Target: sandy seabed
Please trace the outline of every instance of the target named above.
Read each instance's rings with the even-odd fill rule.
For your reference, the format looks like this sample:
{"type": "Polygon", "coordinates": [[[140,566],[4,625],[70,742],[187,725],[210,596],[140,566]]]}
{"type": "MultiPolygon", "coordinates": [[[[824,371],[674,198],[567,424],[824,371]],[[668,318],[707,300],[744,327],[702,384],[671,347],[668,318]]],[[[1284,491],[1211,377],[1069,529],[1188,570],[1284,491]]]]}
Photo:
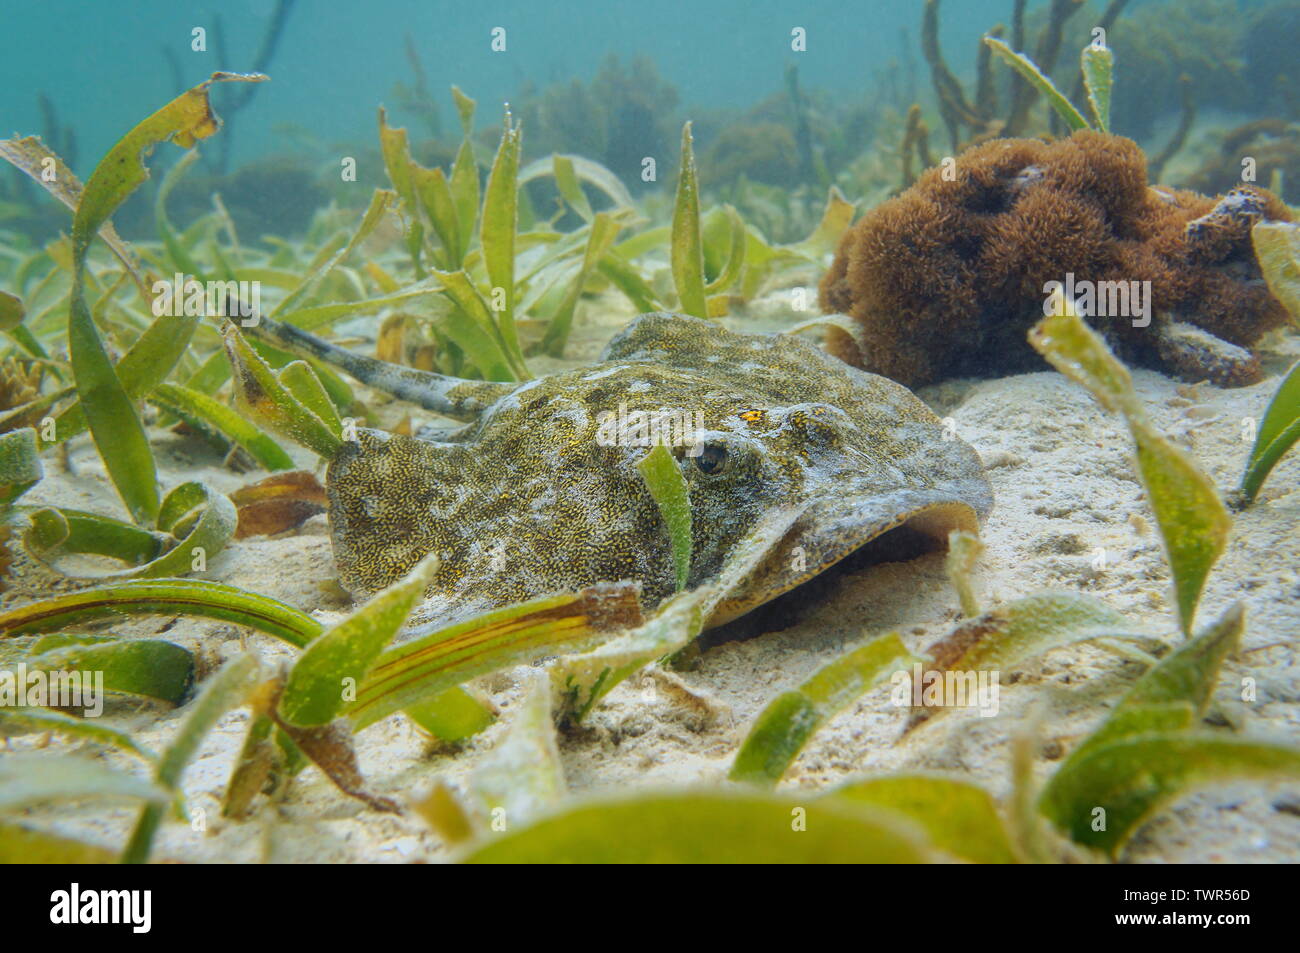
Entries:
{"type": "MultiPolygon", "coordinates": [[[[1138,624],[1177,642],[1167,566],[1132,460],[1124,424],[1066,378],[1046,370],[999,379],[951,382],[919,392],[977,450],[987,467],[997,503],[981,534],[987,547],[974,580],[983,609],[1048,588],[1095,594],[1138,624]]],[[[795,686],[839,653],[871,636],[897,630],[911,650],[923,652],[958,622],[957,600],[938,554],[840,576],[789,628],[710,647],[692,671],[649,669],[619,686],[578,727],[561,731],[559,746],[566,780],[574,797],[694,784],[722,784],[751,722],[774,696],[795,686]]],[[[888,684],[869,692],[817,732],[781,784],[788,791],[820,791],[861,775],[919,770],[953,772],[1004,796],[1010,787],[1010,742],[1035,710],[1041,717],[1038,774],[1044,779],[1140,674],[1140,666],[1094,646],[1061,648],[1002,676],[999,713],[986,719],[971,709],[948,711],[905,733],[909,712],[892,704],[888,684]]],[[[1248,610],[1242,651],[1225,663],[1211,718],[1252,735],[1296,744],[1300,730],[1300,451],[1279,463],[1254,507],[1236,515],[1229,546],[1208,580],[1198,617],[1203,626],[1237,600],[1248,610]],[[1257,698],[1243,703],[1240,685],[1246,676],[1255,679],[1257,698]]],[[[185,774],[184,793],[204,815],[203,831],[172,821],[157,836],[155,859],[194,862],[407,862],[445,859],[446,848],[417,815],[383,815],[338,792],[314,767],[304,771],[276,804],[259,797],[253,817],[240,823],[220,818],[220,800],[248,723],[242,709],[222,718],[185,774]]],[[[1122,856],[1130,862],[1300,862],[1300,784],[1241,782],[1190,793],[1141,828],[1122,856]]],[[[1261,416],[1285,369],[1300,356],[1300,338],[1274,338],[1265,381],[1233,391],[1175,381],[1152,371],[1134,370],[1136,390],[1162,432],[1192,453],[1224,493],[1236,486],[1249,449],[1242,420],[1261,416]]],[[[350,608],[337,584],[323,515],[286,534],[235,541],[209,563],[208,578],[276,597],[332,623],[350,608]]],[[[518,697],[518,674],[504,670],[479,681],[504,716],[460,752],[439,751],[400,714],[374,725],[356,738],[361,767],[373,792],[403,799],[420,795],[439,777],[455,786],[499,740],[518,697]]],[[[243,644],[255,647],[268,663],[291,657],[274,639],[210,620],[149,617],[114,626],[123,635],[168,638],[197,651],[203,673],[243,644]]],[[[47,477],[25,500],[110,512],[117,504],[93,446],[83,435],[71,444],[67,471],[50,459],[47,477]]],[[[137,814],[134,807],[90,802],[28,812],[31,823],[115,848],[124,844],[137,814]]],[[[198,478],[226,493],[261,476],[233,472],[197,440],[153,431],[163,485],[198,478]]],[[[104,717],[157,751],[165,747],[185,712],[117,702],[104,717]]],[[[590,360],[624,315],[599,322],[587,319],[573,348],[575,359],[590,360]]],[[[30,735],[10,739],[11,749],[78,750],[86,746],[30,735]]],[[[94,756],[138,772],[139,760],[96,748],[94,756]]],[[[779,327],[768,311],[735,327],[779,327]]]]}

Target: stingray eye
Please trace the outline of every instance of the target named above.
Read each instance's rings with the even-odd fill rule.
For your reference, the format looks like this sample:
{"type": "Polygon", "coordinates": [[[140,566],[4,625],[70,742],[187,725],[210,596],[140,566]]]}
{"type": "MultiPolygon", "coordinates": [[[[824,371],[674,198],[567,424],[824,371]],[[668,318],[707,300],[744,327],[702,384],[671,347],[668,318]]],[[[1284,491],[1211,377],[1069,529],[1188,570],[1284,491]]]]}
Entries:
{"type": "Polygon", "coordinates": [[[716,475],[723,471],[727,463],[728,455],[725,445],[710,442],[704,444],[699,454],[692,458],[700,471],[707,475],[716,475]]]}

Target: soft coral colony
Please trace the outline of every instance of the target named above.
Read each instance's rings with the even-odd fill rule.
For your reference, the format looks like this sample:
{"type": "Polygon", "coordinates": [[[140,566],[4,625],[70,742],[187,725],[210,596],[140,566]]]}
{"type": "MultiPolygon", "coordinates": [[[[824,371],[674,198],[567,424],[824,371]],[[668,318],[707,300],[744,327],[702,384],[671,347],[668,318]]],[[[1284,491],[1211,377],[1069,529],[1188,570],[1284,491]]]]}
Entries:
{"type": "Polygon", "coordinates": [[[1065,24],[1082,6],[1073,0],[1052,0],[1032,60],[1015,50],[1027,49],[1025,2],[1014,4],[1010,46],[1002,42],[1003,27],[994,27],[980,47],[976,98],[970,102],[944,60],[938,39],[940,0],[927,0],[922,28],[923,48],[954,154],[937,164],[929,154],[921,109],[913,105],[902,145],[905,191],[869,211],[841,240],[835,260],[819,286],[822,309],[852,316],[857,333],[829,332],[830,349],[850,362],[916,387],[951,377],[1016,372],[1041,366],[1025,338],[1055,287],[1083,288],[1080,308],[1123,359],[1185,378],[1230,386],[1254,383],[1261,375],[1258,346],[1266,333],[1287,323],[1288,311],[1270,291],[1256,259],[1251,230],[1259,223],[1292,222],[1292,212],[1271,192],[1243,182],[1217,198],[1147,183],[1183,144],[1196,111],[1184,76],[1184,118],[1170,143],[1150,164],[1138,144],[1109,131],[1113,56],[1104,39],[1126,6],[1123,0],[1109,4],[1096,22],[1073,79],[1076,95],[1087,89],[1090,121],[1057,89],[1051,75],[1063,45],[1065,24]],[[1074,130],[1067,139],[1021,138],[1039,98],[1051,104],[1050,124],[1074,130]],[[996,57],[1013,67],[1007,118],[997,119],[996,57]],[[931,168],[913,182],[910,173],[913,151],[931,168]]]}
{"type": "Polygon", "coordinates": [[[1149,313],[1135,320],[1131,305],[1120,314],[1096,314],[1091,321],[1126,361],[1158,368],[1181,377],[1231,385],[1252,383],[1261,375],[1257,355],[1250,350],[1266,332],[1287,323],[1287,312],[1265,284],[1251,244],[1251,227],[1259,221],[1292,221],[1289,209],[1268,190],[1243,185],[1216,199],[1185,190],[1148,186],[1145,155],[1131,139],[1084,129],[1062,140],[997,139],[969,148],[952,166],[931,168],[909,190],[868,212],[843,238],[832,266],[821,282],[822,307],[851,315],[861,326],[860,346],[843,334],[833,338],[840,357],[914,387],[955,376],[1020,371],[1040,365],[1025,335],[1041,316],[1050,285],[1071,276],[1080,283],[1128,288],[1149,281],[1149,313]]]}

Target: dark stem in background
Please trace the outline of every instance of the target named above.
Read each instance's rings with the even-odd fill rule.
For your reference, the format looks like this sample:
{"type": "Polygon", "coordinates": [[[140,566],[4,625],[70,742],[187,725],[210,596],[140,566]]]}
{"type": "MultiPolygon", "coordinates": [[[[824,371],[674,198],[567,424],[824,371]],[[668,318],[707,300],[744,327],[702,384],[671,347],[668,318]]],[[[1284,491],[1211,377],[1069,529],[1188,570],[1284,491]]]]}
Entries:
{"type": "MultiPolygon", "coordinates": [[[[214,91],[214,98],[220,99],[217,111],[223,118],[224,131],[217,151],[217,172],[224,175],[228,170],[233,137],[232,122],[235,113],[246,105],[254,93],[258,84],[229,84],[238,87],[234,89],[224,88],[214,91]]],[[[266,72],[273,58],[295,0],[277,0],[259,49],[252,65],[244,72],[261,73],[266,72]]],[[[226,51],[224,29],[219,15],[214,18],[214,41],[218,62],[225,68],[232,68],[226,51]]]]}
{"type": "MultiPolygon", "coordinates": [[[[75,132],[71,127],[61,123],[57,110],[53,102],[43,89],[36,93],[38,107],[42,118],[42,131],[41,138],[45,145],[70,168],[75,168],[77,149],[75,132]]],[[[8,194],[25,205],[37,206],[41,204],[40,193],[29,177],[18,173],[7,165],[6,173],[0,180],[0,195],[8,194]]]]}
{"type": "Polygon", "coordinates": [[[409,105],[425,120],[431,136],[436,139],[442,134],[436,102],[429,89],[426,74],[411,33],[407,32],[405,36],[405,52],[414,76],[413,103],[409,105]]]}
{"type": "Polygon", "coordinates": [[[947,65],[943,57],[938,37],[939,0],[927,0],[923,16],[922,39],[922,52],[931,69],[932,81],[937,94],[939,111],[948,131],[953,150],[957,150],[961,140],[960,126],[980,127],[983,121],[966,99],[960,83],[947,65]]]}
{"type": "Polygon", "coordinates": [[[902,64],[903,68],[904,84],[903,90],[905,99],[908,103],[915,102],[917,98],[916,63],[912,50],[909,31],[903,26],[900,30],[900,47],[903,52],[902,64]]]}
{"type": "Polygon", "coordinates": [[[45,144],[58,155],[69,168],[75,168],[77,153],[75,132],[71,127],[61,123],[56,108],[47,94],[43,90],[37,93],[38,103],[42,115],[43,133],[45,144]]]}
{"type": "Polygon", "coordinates": [[[891,58],[883,69],[879,68],[875,71],[876,86],[881,92],[881,101],[888,103],[900,109],[904,108],[904,102],[899,85],[900,71],[899,61],[895,58],[891,58]]]}
{"type": "Polygon", "coordinates": [[[791,64],[787,66],[785,77],[788,95],[791,105],[796,143],[798,151],[800,174],[806,181],[815,178],[816,168],[812,133],[799,83],[797,66],[791,64]]]}
{"type": "Polygon", "coordinates": [[[168,67],[172,90],[180,91],[188,88],[190,84],[185,83],[183,70],[174,48],[170,45],[162,44],[161,49],[162,55],[168,67]]]}
{"type": "MultiPolygon", "coordinates": [[[[1026,0],[1015,0],[1013,8],[1011,43],[1012,49],[1017,52],[1025,52],[1025,22],[1026,0]]],[[[1015,114],[1022,98],[1026,96],[1029,90],[1028,85],[1020,75],[1013,70],[1010,79],[1009,93],[1011,106],[1011,115],[1015,114]]],[[[1010,126],[1010,117],[1007,124],[1007,135],[1013,135],[1010,126]]]]}
{"type": "Polygon", "coordinates": [[[1182,98],[1182,112],[1179,124],[1171,139],[1162,151],[1148,163],[1148,178],[1153,183],[1158,182],[1164,166],[1182,147],[1195,120],[1196,110],[1191,77],[1187,74],[1181,74],[1180,79],[1182,98]]]}
{"type": "MultiPolygon", "coordinates": [[[[1040,35],[1038,46],[1033,58],[1040,70],[1047,75],[1051,74],[1061,47],[1064,25],[1082,5],[1085,0],[1052,0],[1048,23],[1040,35]]],[[[1037,98],[1037,91],[1023,82],[1019,87],[1012,114],[1007,123],[1006,136],[1016,136],[1023,129],[1030,109],[1037,98]]]]}
{"type": "Polygon", "coordinates": [[[922,117],[920,106],[914,103],[908,111],[904,136],[901,148],[902,168],[902,178],[899,192],[904,191],[915,182],[916,176],[913,170],[912,161],[913,153],[919,159],[921,170],[934,165],[928,142],[928,128],[922,117]]]}
{"type": "MultiPolygon", "coordinates": [[[[992,51],[988,44],[981,41],[977,52],[975,109],[983,117],[993,117],[997,111],[997,94],[992,67],[992,51]]],[[[998,24],[988,31],[988,36],[1000,38],[1004,35],[1005,28],[1002,24],[998,24]]]]}

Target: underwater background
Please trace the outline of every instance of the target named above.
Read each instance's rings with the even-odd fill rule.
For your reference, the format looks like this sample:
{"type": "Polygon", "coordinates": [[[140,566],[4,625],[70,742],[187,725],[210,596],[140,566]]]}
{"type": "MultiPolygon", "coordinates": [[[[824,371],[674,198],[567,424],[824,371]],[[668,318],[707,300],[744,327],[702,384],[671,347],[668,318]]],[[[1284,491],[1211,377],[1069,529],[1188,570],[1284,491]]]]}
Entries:
{"type": "MultiPolygon", "coordinates": [[[[933,115],[937,101],[925,55],[922,1],[788,4],[781,0],[637,3],[501,2],[485,5],[394,0],[328,6],[303,0],[239,0],[218,6],[133,1],[110,5],[57,1],[7,5],[0,75],[0,114],[8,131],[39,132],[81,177],[138,115],[138,103],[159,103],[217,70],[268,71],[273,80],[256,88],[216,89],[212,98],[226,130],[172,199],[180,210],[206,203],[207,192],[219,188],[237,225],[280,233],[300,232],[316,209],[332,201],[361,206],[372,187],[386,183],[374,140],[374,107],[386,104],[392,125],[409,125],[418,159],[449,163],[460,137],[448,86],[457,85],[480,103],[483,143],[494,142],[494,118],[506,101],[524,124],[523,160],[565,151],[601,161],[633,188],[642,187],[639,159],[657,155],[669,184],[681,122],[693,120],[703,188],[745,203],[731,192],[739,179],[785,192],[837,183],[855,202],[898,186],[878,168],[880,154],[897,150],[907,109],[918,102],[929,116],[935,152],[953,152],[933,115]],[[338,187],[337,156],[361,157],[355,188],[338,187]],[[806,30],[802,51],[792,50],[794,29],[806,30]],[[492,48],[497,27],[505,29],[504,50],[492,48]]],[[[1172,160],[1169,183],[1222,192],[1234,179],[1214,145],[1233,133],[1256,138],[1270,168],[1298,173],[1295,42],[1300,33],[1300,6],[1274,0],[1135,0],[1122,6],[1107,39],[1117,56],[1113,130],[1157,154],[1175,134],[1185,97],[1197,111],[1196,135],[1172,160]],[[1244,128],[1265,118],[1269,128],[1244,128]]],[[[936,38],[948,68],[972,87],[981,34],[1013,17],[1012,2],[950,2],[941,8],[936,38]]],[[[60,222],[5,171],[0,221],[33,235],[48,236],[60,222]]],[[[1083,44],[1109,4],[1069,2],[1063,42],[1068,51],[1083,44]]],[[[126,233],[148,216],[147,192],[131,200],[116,221],[126,233]]],[[[789,209],[767,224],[776,240],[791,240],[805,223],[788,221],[789,209]]],[[[1033,3],[1025,11],[1025,31],[1032,40],[1042,28],[1050,5],[1033,3]]],[[[1074,70],[1074,55],[1066,55],[1057,72],[1074,70]]],[[[1283,186],[1300,190],[1300,173],[1283,186]]]]}
{"type": "Polygon", "coordinates": [[[529,2],[250,0],[0,3],[0,325],[0,860],[393,862],[459,860],[1295,862],[1300,859],[1300,453],[1300,0],[1024,0],[529,2]],[[103,679],[94,701],[14,693],[18,672],[103,679]],[[946,677],[985,676],[977,705],[893,689],[946,677]],[[788,836],[808,801],[814,837],[788,836]]]}

